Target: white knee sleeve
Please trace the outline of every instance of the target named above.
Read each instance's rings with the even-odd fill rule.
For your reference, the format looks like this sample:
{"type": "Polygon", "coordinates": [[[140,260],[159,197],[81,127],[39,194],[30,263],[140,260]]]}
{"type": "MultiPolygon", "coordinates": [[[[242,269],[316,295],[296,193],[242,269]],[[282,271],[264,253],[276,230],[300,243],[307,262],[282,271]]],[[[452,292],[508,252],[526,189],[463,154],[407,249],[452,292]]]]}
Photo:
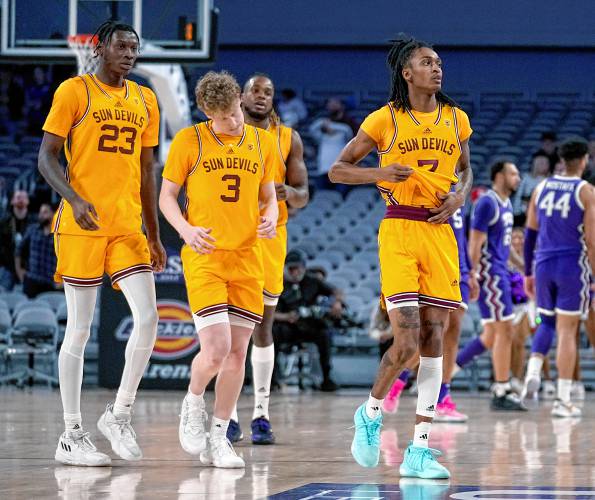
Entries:
{"type": "Polygon", "coordinates": [[[121,279],[118,283],[124,294],[131,310],[133,318],[133,331],[126,345],[125,358],[125,364],[120,386],[116,400],[116,405],[132,406],[141,379],[152,352],[155,343],[158,321],[158,315],[156,305],[155,285],[152,273],[144,272],[121,279]]]}
{"type": "Polygon", "coordinates": [[[84,351],[87,342],[90,336],[90,332],[97,295],[97,287],[77,287],[65,283],[64,287],[68,314],[64,339],[59,354],[59,373],[60,389],[64,411],[70,420],[80,419],[80,394],[83,375],[84,351]]]}
{"type": "Polygon", "coordinates": [[[442,370],[443,356],[433,358],[431,357],[420,357],[420,361],[417,378],[418,390],[418,397],[416,414],[422,416],[433,418],[434,416],[442,379],[442,370]]]}

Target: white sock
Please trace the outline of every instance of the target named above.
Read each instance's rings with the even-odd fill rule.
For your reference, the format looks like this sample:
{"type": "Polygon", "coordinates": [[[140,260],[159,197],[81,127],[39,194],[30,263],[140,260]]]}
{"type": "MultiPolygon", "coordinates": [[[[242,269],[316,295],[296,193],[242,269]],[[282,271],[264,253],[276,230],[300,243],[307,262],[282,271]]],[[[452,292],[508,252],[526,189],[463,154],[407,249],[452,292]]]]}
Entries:
{"type": "Polygon", "coordinates": [[[526,380],[532,379],[536,379],[541,380],[541,372],[544,360],[541,356],[531,356],[528,361],[526,375],[526,380]]]}
{"type": "Polygon", "coordinates": [[[564,379],[558,378],[557,385],[557,397],[564,403],[570,403],[570,395],[572,384],[572,379],[564,379]]]}
{"type": "Polygon", "coordinates": [[[501,397],[505,395],[506,395],[507,392],[511,391],[511,385],[509,381],[505,382],[495,382],[493,385],[493,392],[497,397],[501,397]]]}
{"type": "Polygon", "coordinates": [[[413,444],[413,446],[425,448],[428,448],[428,444],[431,427],[431,422],[421,422],[415,425],[413,444]]]}
{"type": "Polygon", "coordinates": [[[186,398],[190,406],[199,406],[203,404],[204,402],[204,390],[202,394],[197,395],[193,393],[192,393],[189,388],[186,398]]]}
{"type": "Polygon", "coordinates": [[[125,354],[125,363],[120,385],[114,405],[114,414],[121,416],[130,416],[132,406],[134,402],[137,390],[150,357],[155,343],[158,321],[158,315],[156,305],[155,285],[152,273],[143,272],[121,279],[118,283],[125,296],[131,310],[133,318],[133,330],[127,342],[125,354]]]}
{"type": "Polygon", "coordinates": [[[420,357],[417,379],[418,391],[417,405],[416,414],[422,416],[433,418],[434,416],[442,381],[442,372],[443,356],[438,357],[420,357]]]}
{"type": "Polygon", "coordinates": [[[275,357],[273,343],[269,346],[265,347],[252,346],[251,360],[253,376],[254,396],[254,402],[253,419],[261,417],[269,418],[269,405],[271,380],[273,372],[275,357]]]}
{"type": "Polygon", "coordinates": [[[369,398],[366,404],[366,412],[367,416],[371,419],[375,419],[382,415],[381,409],[383,404],[384,399],[376,399],[370,394],[369,398]]]}
{"type": "Polygon", "coordinates": [[[97,287],[75,287],[65,283],[64,287],[68,314],[64,339],[60,349],[59,358],[59,374],[60,390],[63,407],[66,430],[73,430],[75,425],[81,426],[80,397],[83,376],[84,350],[90,335],[90,331],[97,295],[97,287]]]}
{"type": "Polygon", "coordinates": [[[239,418],[237,408],[237,403],[233,408],[230,419],[236,421],[234,422],[239,422],[239,418]]]}
{"type": "Polygon", "coordinates": [[[210,440],[213,441],[224,439],[226,438],[227,429],[229,424],[229,420],[221,419],[213,416],[210,429],[210,440]]]}

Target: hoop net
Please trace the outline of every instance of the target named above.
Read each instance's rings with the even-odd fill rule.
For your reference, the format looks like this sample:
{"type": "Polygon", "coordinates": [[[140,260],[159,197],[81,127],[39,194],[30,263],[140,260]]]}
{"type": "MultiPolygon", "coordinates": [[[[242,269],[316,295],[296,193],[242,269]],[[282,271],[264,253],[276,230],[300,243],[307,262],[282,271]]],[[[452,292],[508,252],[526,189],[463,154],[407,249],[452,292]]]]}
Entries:
{"type": "Polygon", "coordinates": [[[82,74],[95,72],[99,63],[98,58],[93,57],[95,48],[97,43],[97,38],[89,34],[68,35],[68,45],[77,57],[78,75],[82,74]]]}

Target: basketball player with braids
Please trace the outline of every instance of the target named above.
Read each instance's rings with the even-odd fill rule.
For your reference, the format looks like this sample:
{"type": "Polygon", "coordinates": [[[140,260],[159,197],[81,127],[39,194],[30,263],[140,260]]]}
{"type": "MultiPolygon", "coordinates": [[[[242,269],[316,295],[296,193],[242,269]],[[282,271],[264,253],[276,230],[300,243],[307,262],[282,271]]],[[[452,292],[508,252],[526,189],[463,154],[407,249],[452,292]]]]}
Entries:
{"type": "MultiPolygon", "coordinates": [[[[275,237],[271,239],[260,239],[259,244],[262,250],[265,276],[264,289],[264,310],[262,323],[256,325],[252,336],[253,344],[251,354],[254,394],[254,407],[251,425],[251,435],[253,444],[273,444],[275,440],[268,412],[271,381],[275,359],[272,330],[275,311],[279,296],[283,290],[283,278],[287,241],[286,225],[288,216],[287,208],[288,204],[295,208],[303,208],[309,199],[307,170],[303,158],[303,145],[298,132],[282,125],[273,110],[274,84],[268,76],[257,73],[247,80],[243,88],[242,105],[246,124],[264,129],[274,136],[283,161],[279,163],[280,168],[275,174],[275,184],[279,213],[275,237]]],[[[233,443],[243,438],[236,409],[234,409],[228,430],[228,437],[233,443]]]]}
{"type": "Polygon", "coordinates": [[[89,336],[97,294],[104,273],[109,274],[113,288],[122,290],[133,314],[134,327],[126,347],[124,370],[115,402],[108,405],[98,422],[98,428],[110,442],[114,453],[127,460],[138,460],[143,457],[131,424],[131,410],[138,387],[155,342],[158,319],[153,270],[162,271],[166,256],[160,240],[157,215],[153,149],[158,144],[159,112],[156,97],[151,90],[126,79],[138,56],[140,43],[138,35],[131,26],[107,20],[96,32],[95,56],[99,59],[98,71],[65,80],[56,91],[50,111],[43,127],[44,135],[39,154],[39,170],[46,180],[63,198],[54,220],[53,229],[57,256],[56,281],[64,283],[68,315],[64,340],[59,353],[59,378],[66,430],[60,437],[55,458],[64,464],[93,466],[110,465],[110,458],[97,450],[82,427],[80,405],[84,349],[89,336]],[[64,146],[68,163],[65,170],[60,163],[60,152],[64,146]]]}
{"type": "Polygon", "coordinates": [[[182,447],[189,453],[199,455],[203,463],[223,468],[240,468],[245,466],[243,459],[237,455],[226,436],[229,423],[243,383],[246,353],[254,327],[262,322],[264,274],[261,249],[258,238],[273,238],[276,232],[278,209],[274,180],[281,162],[275,137],[264,130],[245,124],[241,104],[241,88],[230,73],[209,71],[199,80],[195,90],[197,105],[209,117],[208,121],[183,129],[177,133],[172,143],[164,170],[159,204],[163,214],[184,240],[181,255],[189,301],[202,349],[193,361],[189,389],[182,403],[179,437],[182,447]],[[205,388],[216,375],[215,400],[210,432],[206,433],[205,388]],[[185,213],[181,212],[177,199],[182,185],[186,195],[185,213]]]}
{"type": "Polygon", "coordinates": [[[332,182],[350,184],[375,183],[388,207],[379,229],[379,253],[382,281],[381,286],[394,337],[394,343],[383,356],[369,399],[354,414],[355,432],[351,449],[355,459],[361,466],[372,467],[378,465],[383,401],[396,377],[419,347],[418,395],[414,439],[406,451],[400,469],[401,476],[431,479],[449,478],[450,472],[435,459],[436,451],[427,447],[442,380],[443,349],[442,340],[449,312],[458,309],[461,300],[457,242],[448,220],[464,203],[473,183],[468,141],[472,132],[467,115],[442,90],[442,61],[429,44],[402,35],[393,42],[387,60],[391,75],[391,94],[388,103],[365,119],[356,137],[348,143],[328,174],[332,182]],[[375,148],[379,151],[379,169],[361,168],[356,164],[375,148]]]}

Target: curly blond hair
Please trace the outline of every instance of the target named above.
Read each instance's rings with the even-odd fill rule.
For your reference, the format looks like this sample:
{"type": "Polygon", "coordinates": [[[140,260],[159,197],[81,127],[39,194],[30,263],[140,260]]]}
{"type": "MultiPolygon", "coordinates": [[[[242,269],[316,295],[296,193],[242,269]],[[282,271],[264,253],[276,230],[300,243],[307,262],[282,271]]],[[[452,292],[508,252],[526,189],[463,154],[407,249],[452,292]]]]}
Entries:
{"type": "Polygon", "coordinates": [[[220,111],[228,111],[236,100],[240,99],[241,89],[234,76],[226,71],[217,72],[213,71],[209,71],[198,80],[195,89],[195,94],[197,105],[203,112],[210,113],[220,111]]]}

